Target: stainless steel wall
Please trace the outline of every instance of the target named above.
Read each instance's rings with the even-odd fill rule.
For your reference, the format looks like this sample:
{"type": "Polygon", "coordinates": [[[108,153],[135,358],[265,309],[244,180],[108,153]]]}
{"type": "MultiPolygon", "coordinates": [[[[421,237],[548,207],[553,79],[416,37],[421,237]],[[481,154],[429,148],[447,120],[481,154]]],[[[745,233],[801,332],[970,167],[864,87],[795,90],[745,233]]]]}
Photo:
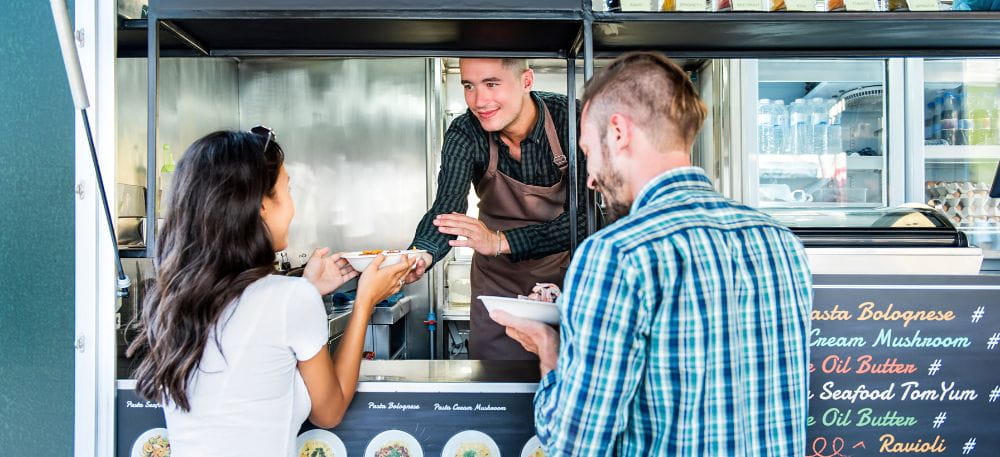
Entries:
{"type": "MultiPolygon", "coordinates": [[[[290,229],[288,253],[293,265],[301,264],[303,256],[318,247],[328,246],[335,251],[407,248],[417,224],[429,205],[427,198],[427,128],[426,59],[269,59],[265,60],[244,60],[239,66],[239,116],[241,128],[248,129],[260,123],[273,129],[286,154],[286,166],[289,173],[296,213],[290,229]]],[[[408,323],[408,358],[428,357],[429,336],[422,322],[429,309],[429,287],[426,279],[407,287],[406,291],[414,300],[408,323]]]]}
{"type": "MultiPolygon", "coordinates": [[[[199,137],[216,130],[239,128],[237,63],[230,59],[193,58],[161,59],[159,97],[159,140],[157,170],[163,165],[162,146],[169,145],[175,160],[180,160],[186,147],[199,137]]],[[[145,187],[146,179],[147,60],[122,58],[116,63],[117,121],[117,182],[145,187]]]]}

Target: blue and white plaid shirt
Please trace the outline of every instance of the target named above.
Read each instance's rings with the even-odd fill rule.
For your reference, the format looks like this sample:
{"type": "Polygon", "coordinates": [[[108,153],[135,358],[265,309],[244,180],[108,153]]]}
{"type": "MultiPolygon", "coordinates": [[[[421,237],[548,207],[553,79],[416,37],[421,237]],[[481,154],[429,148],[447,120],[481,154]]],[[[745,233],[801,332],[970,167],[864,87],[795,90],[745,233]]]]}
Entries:
{"type": "Polygon", "coordinates": [[[703,169],[688,167],[671,170],[650,181],[638,195],[628,215],[582,242],[567,273],[561,304],[561,348],[556,369],[543,378],[535,398],[536,432],[551,456],[800,456],[805,454],[808,377],[808,332],[812,299],[811,276],[802,244],[790,231],[765,214],[727,199],[714,191],[703,169]]]}

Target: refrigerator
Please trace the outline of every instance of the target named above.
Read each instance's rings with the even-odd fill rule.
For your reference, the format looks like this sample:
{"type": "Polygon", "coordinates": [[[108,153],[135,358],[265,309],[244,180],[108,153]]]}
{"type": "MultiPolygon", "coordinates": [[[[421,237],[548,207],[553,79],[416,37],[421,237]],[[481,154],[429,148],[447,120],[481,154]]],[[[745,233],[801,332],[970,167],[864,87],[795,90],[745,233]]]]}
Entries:
{"type": "MultiPolygon", "coordinates": [[[[914,192],[916,168],[929,174],[927,179],[955,182],[974,171],[967,161],[942,170],[913,151],[912,133],[916,127],[909,104],[915,92],[924,92],[923,82],[917,90],[911,78],[915,59],[856,58],[848,59],[748,59],[712,61],[697,77],[704,98],[710,101],[711,115],[695,149],[714,151],[695,155],[726,195],[770,214],[797,234],[804,243],[814,266],[821,264],[832,268],[816,272],[841,273],[959,274],[978,273],[983,256],[977,248],[969,249],[974,235],[939,209],[928,205],[929,199],[914,192]]],[[[920,144],[923,148],[924,109],[919,120],[920,144]]],[[[981,171],[992,177],[996,162],[981,171]]]]}
{"type": "Polygon", "coordinates": [[[994,178],[1000,158],[1000,59],[907,59],[905,68],[907,89],[906,114],[908,172],[907,200],[925,203],[941,212],[968,237],[970,244],[981,248],[984,256],[984,270],[997,270],[1000,262],[1000,200],[989,197],[989,190],[994,178]]]}

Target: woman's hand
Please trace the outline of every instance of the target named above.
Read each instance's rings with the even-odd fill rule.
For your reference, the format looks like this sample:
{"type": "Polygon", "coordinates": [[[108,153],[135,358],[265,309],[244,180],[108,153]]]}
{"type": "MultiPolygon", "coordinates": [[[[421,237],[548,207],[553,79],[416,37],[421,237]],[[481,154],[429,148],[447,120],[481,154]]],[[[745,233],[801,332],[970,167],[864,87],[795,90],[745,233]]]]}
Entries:
{"type": "Polygon", "coordinates": [[[321,295],[329,294],[346,282],[358,276],[358,272],[354,270],[342,256],[342,253],[336,253],[327,257],[330,248],[320,248],[315,251],[304,268],[303,277],[308,280],[314,285],[321,295]]]}
{"type": "Polygon", "coordinates": [[[400,290],[405,282],[404,278],[417,260],[405,254],[398,264],[380,268],[385,259],[384,254],[378,254],[361,275],[358,285],[356,301],[356,305],[373,306],[400,290]]]}

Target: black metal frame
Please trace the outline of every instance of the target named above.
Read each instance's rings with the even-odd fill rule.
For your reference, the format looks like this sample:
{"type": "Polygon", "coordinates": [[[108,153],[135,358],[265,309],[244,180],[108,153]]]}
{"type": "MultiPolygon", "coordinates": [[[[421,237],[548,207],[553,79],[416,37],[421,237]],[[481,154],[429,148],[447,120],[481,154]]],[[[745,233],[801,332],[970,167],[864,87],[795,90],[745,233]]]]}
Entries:
{"type": "MultiPolygon", "coordinates": [[[[325,2],[329,9],[294,9],[297,2],[289,0],[271,2],[291,9],[212,9],[216,6],[182,9],[172,9],[162,1],[153,0],[147,21],[128,21],[124,24],[134,28],[147,27],[146,53],[148,60],[147,164],[156,164],[158,111],[157,99],[159,59],[164,55],[227,57],[458,57],[557,58],[566,59],[569,110],[575,113],[575,64],[578,51],[585,46],[589,32],[585,29],[583,0],[573,0],[573,8],[539,9],[537,1],[526,1],[523,9],[501,11],[474,7],[462,9],[461,1],[446,8],[427,2],[430,8],[371,9],[341,8],[334,2],[325,2]],[[362,21],[377,22],[399,22],[433,27],[443,22],[451,26],[468,28],[479,25],[519,24],[537,28],[538,37],[544,38],[537,49],[508,51],[492,49],[482,40],[465,44],[431,48],[414,42],[391,48],[359,48],[349,44],[321,48],[277,47],[218,48],[185,29],[185,21],[253,21],[318,22],[331,25],[362,21]],[[573,27],[572,37],[564,42],[554,42],[553,34],[545,26],[564,26],[568,24],[573,27]],[[187,46],[191,51],[171,47],[169,54],[161,54],[161,40],[187,46]]],[[[147,220],[151,222],[146,225],[146,256],[151,257],[156,253],[155,214],[156,176],[155,165],[147,165],[147,220]]],[[[569,116],[569,176],[577,176],[577,118],[569,116]]],[[[577,179],[570,179],[568,192],[571,200],[569,214],[571,222],[577,220],[577,179]]],[[[571,246],[575,247],[581,238],[574,223],[571,229],[571,246]]],[[[586,59],[587,74],[592,71],[591,61],[586,59]]]]}
{"type": "MultiPolygon", "coordinates": [[[[152,0],[148,21],[124,21],[120,26],[131,45],[124,47],[128,56],[138,56],[136,31],[146,26],[146,55],[149,59],[147,163],[156,164],[157,95],[159,59],[163,56],[262,57],[468,57],[565,58],[570,111],[575,110],[576,60],[582,55],[585,80],[592,78],[595,57],[611,57],[629,50],[658,50],[675,57],[792,57],[999,56],[1000,48],[1000,12],[826,13],[606,13],[591,11],[590,0],[512,0],[505,3],[506,10],[498,10],[489,3],[477,0],[457,0],[446,5],[434,1],[412,0],[399,7],[392,0],[371,0],[361,9],[356,1],[280,0],[217,0],[209,6],[197,0],[152,0]],[[405,35],[390,47],[364,47],[365,41],[327,42],[322,46],[275,45],[275,37],[242,47],[219,47],[186,28],[200,24],[228,25],[243,32],[251,25],[281,24],[294,39],[295,25],[332,27],[345,24],[374,24],[382,26],[403,26],[430,33],[443,23],[461,35],[485,26],[494,32],[503,32],[503,25],[519,26],[532,33],[531,49],[504,50],[513,40],[501,33],[495,36],[456,37],[440,46],[430,46],[417,35],[408,41],[405,35]],[[567,24],[577,31],[571,39],[566,39],[567,24]],[[562,26],[563,35],[553,31],[562,26]]],[[[155,165],[147,166],[147,257],[155,253],[155,210],[156,178],[155,165]]],[[[571,245],[574,249],[582,238],[576,228],[579,179],[569,180],[571,245]]],[[[577,118],[569,117],[569,175],[578,178],[577,118]]],[[[585,203],[588,234],[599,228],[597,195],[588,191],[585,203]]],[[[368,36],[368,43],[381,46],[376,37],[368,36]]]]}

